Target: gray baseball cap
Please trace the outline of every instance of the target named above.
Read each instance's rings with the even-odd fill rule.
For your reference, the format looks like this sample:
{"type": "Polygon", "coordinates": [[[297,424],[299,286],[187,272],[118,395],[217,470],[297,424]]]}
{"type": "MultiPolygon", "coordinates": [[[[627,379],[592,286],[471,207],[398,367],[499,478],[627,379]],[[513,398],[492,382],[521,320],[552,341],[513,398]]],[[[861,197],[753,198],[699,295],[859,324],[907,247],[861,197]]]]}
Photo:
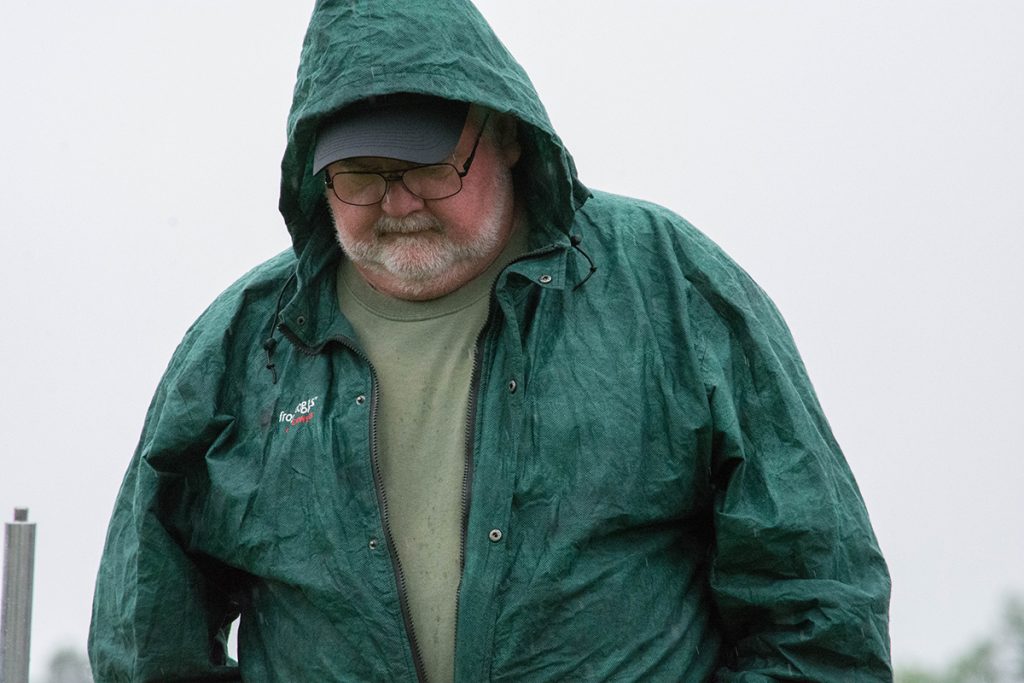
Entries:
{"type": "Polygon", "coordinates": [[[318,173],[329,164],[342,159],[365,156],[391,158],[421,164],[440,163],[449,156],[459,140],[469,109],[469,103],[423,95],[400,94],[368,99],[346,108],[323,124],[318,131],[313,163],[313,173],[318,173]]]}

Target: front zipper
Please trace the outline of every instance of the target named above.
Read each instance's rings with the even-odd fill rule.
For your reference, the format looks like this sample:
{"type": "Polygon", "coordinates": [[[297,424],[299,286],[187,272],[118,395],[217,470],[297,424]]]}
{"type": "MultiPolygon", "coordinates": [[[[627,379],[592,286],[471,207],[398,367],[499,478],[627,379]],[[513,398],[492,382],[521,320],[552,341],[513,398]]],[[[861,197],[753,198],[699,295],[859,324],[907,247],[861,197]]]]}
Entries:
{"type": "Polygon", "coordinates": [[[475,426],[480,379],[480,359],[482,342],[489,324],[492,313],[489,309],[488,317],[475,342],[467,413],[464,469],[461,492],[461,521],[459,559],[459,584],[456,591],[455,616],[454,614],[455,627],[453,635],[453,673],[457,664],[456,655],[458,638],[458,619],[461,596],[461,587],[465,566],[465,554],[468,526],[474,462],[473,454],[475,435],[475,426]]]}
{"type": "MultiPolygon", "coordinates": [[[[339,336],[327,340],[339,343],[351,350],[366,363],[370,370],[372,380],[370,402],[370,454],[373,480],[384,533],[395,577],[403,623],[412,653],[417,679],[420,683],[427,683],[427,679],[420,648],[414,632],[408,601],[407,587],[390,524],[377,443],[377,417],[379,386],[376,372],[369,359],[349,337],[339,336]]],[[[315,356],[324,346],[312,351],[282,324],[279,328],[284,336],[308,355],[315,356]]]]}
{"type": "MultiPolygon", "coordinates": [[[[475,427],[481,377],[480,359],[483,342],[492,324],[496,301],[496,287],[500,272],[490,289],[488,316],[475,341],[473,361],[467,411],[465,457],[461,496],[461,525],[459,558],[460,578],[456,592],[454,646],[453,657],[453,670],[457,675],[457,653],[459,614],[462,581],[465,569],[465,560],[474,465],[475,427]]],[[[520,256],[512,260],[503,268],[502,272],[515,263],[559,249],[552,245],[520,256]]]]}
{"type": "Polygon", "coordinates": [[[427,679],[421,651],[416,637],[412,621],[404,573],[389,521],[387,501],[384,489],[378,450],[377,430],[378,382],[376,373],[372,365],[362,352],[350,345],[353,350],[365,360],[370,368],[372,380],[370,422],[371,456],[374,484],[380,510],[383,528],[396,580],[400,607],[404,625],[411,648],[418,682],[427,683],[427,679]]]}

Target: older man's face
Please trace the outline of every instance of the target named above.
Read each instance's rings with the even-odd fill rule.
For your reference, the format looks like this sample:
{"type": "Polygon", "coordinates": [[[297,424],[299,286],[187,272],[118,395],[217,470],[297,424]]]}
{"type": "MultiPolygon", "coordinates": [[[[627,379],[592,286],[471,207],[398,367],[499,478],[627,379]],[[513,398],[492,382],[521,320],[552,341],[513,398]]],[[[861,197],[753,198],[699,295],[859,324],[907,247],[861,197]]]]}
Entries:
{"type": "MultiPolygon", "coordinates": [[[[441,200],[424,200],[410,193],[401,182],[391,181],[382,203],[369,206],[355,206],[342,202],[328,189],[327,197],[341,246],[360,273],[375,289],[397,298],[415,300],[432,299],[454,291],[484,271],[493,262],[507,242],[512,230],[514,202],[511,168],[518,159],[519,147],[513,142],[500,146],[494,141],[502,136],[485,135],[479,144],[469,172],[463,179],[463,188],[458,194],[441,200]]],[[[328,166],[328,174],[351,170],[385,172],[405,169],[413,165],[399,160],[369,157],[338,161],[328,166]]],[[[480,113],[474,107],[454,151],[454,166],[461,168],[469,154],[482,124],[480,113]]]]}

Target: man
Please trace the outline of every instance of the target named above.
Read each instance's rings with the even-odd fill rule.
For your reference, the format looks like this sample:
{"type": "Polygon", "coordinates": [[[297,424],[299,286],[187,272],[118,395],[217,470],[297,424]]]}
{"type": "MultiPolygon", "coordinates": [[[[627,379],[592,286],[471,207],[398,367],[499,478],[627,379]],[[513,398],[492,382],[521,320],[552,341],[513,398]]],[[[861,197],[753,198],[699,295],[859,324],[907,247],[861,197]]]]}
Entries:
{"type": "Polygon", "coordinates": [[[96,680],[368,681],[870,681],[891,679],[887,630],[888,576],[855,483],[828,428],[783,322],[761,290],[711,242],[680,218],[656,206],[586,190],[525,75],[468,2],[318,2],[304,45],[283,167],[281,206],[294,249],[258,267],[221,295],[188,332],[159,387],[113,515],[96,591],[90,647],[96,680]],[[240,614],[238,666],[225,655],[226,627],[240,614]]]}

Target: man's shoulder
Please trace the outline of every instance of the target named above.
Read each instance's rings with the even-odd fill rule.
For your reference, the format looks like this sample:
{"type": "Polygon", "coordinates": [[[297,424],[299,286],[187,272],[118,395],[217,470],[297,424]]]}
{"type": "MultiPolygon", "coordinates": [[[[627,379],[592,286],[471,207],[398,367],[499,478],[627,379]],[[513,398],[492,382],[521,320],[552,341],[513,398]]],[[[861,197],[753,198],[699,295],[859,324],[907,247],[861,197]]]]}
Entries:
{"type": "Polygon", "coordinates": [[[288,249],[256,266],[239,278],[215,298],[195,322],[191,329],[221,328],[226,325],[254,315],[270,315],[277,297],[295,270],[296,259],[293,251],[288,249]]]}
{"type": "Polygon", "coordinates": [[[577,214],[577,218],[588,222],[595,227],[615,227],[619,234],[629,234],[665,230],[696,230],[687,220],[672,210],[653,202],[633,197],[597,190],[591,190],[591,196],[577,214]]]}
{"type": "Polygon", "coordinates": [[[276,303],[295,269],[296,259],[293,251],[288,249],[258,265],[239,278],[216,297],[187,330],[171,362],[170,370],[200,359],[204,365],[217,358],[225,360],[236,350],[243,351],[261,345],[263,337],[275,326],[274,315],[276,303]]]}
{"type": "Polygon", "coordinates": [[[594,191],[592,196],[577,214],[575,228],[582,234],[584,247],[595,249],[610,268],[618,266],[640,276],[650,274],[662,280],[674,273],[683,281],[713,279],[749,278],[746,274],[713,240],[687,220],[672,210],[652,202],[604,192],[594,191]]]}
{"type": "Polygon", "coordinates": [[[770,298],[745,270],[710,238],[675,212],[653,203],[621,196],[595,192],[592,202],[588,201],[577,215],[575,228],[583,235],[581,246],[589,252],[597,266],[597,273],[614,283],[614,291],[620,294],[631,288],[637,292],[635,300],[686,302],[681,308],[703,335],[716,334],[723,337],[733,328],[768,330],[778,339],[788,338],[785,324],[770,298]]]}

